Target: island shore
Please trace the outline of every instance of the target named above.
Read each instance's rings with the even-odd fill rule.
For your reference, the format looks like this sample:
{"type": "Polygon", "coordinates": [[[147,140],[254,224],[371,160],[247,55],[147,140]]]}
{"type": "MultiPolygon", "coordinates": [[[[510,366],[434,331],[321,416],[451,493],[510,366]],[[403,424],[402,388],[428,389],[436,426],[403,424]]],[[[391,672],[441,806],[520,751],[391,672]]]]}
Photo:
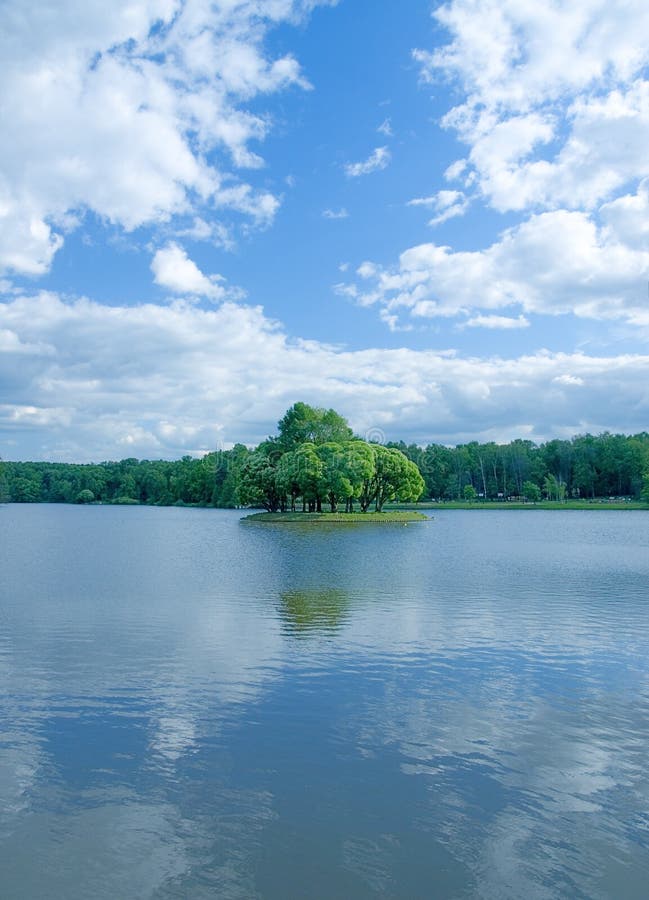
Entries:
{"type": "Polygon", "coordinates": [[[314,513],[304,512],[259,512],[243,517],[242,522],[264,524],[307,524],[311,525],[334,524],[338,525],[377,524],[407,524],[413,522],[430,521],[430,517],[421,512],[414,510],[392,510],[384,512],[354,512],[350,513],[340,512],[333,513],[329,512],[314,513]]]}

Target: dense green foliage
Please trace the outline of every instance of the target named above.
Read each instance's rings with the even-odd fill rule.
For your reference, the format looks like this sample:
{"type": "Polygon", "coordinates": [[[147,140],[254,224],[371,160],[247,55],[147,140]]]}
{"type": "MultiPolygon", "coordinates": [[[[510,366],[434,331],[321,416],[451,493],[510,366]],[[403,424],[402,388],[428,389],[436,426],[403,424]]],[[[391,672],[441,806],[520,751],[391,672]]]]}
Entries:
{"type": "Polygon", "coordinates": [[[473,442],[452,448],[434,444],[424,448],[402,443],[388,444],[399,449],[418,465],[426,483],[425,498],[464,500],[467,485],[474,489],[479,500],[516,499],[535,501],[545,498],[553,500],[623,497],[640,498],[644,479],[647,487],[645,499],[649,499],[649,434],[645,432],[632,436],[607,433],[596,436],[585,434],[566,440],[552,440],[539,446],[528,440],[515,440],[507,444],[473,442]]]}
{"type": "Polygon", "coordinates": [[[142,503],[164,505],[195,505],[233,507],[237,505],[238,472],[241,461],[250,454],[244,445],[236,445],[231,451],[208,454],[200,459],[185,457],[177,461],[139,461],[132,458],[120,461],[85,465],[79,464],[20,462],[5,462],[0,465],[0,487],[4,484],[4,499],[15,502],[48,502],[81,503],[93,502],[142,503]]]}
{"type": "Polygon", "coordinates": [[[176,461],[140,461],[132,459],[88,465],[40,462],[0,462],[0,502],[133,503],[230,507],[249,505],[274,510],[351,510],[355,503],[361,510],[382,509],[387,501],[425,499],[479,502],[486,500],[559,500],[629,497],[649,502],[649,433],[628,436],[611,434],[577,436],[570,440],[555,440],[539,445],[525,439],[503,444],[473,442],[453,448],[435,444],[424,447],[406,443],[372,444],[355,438],[346,421],[333,410],[316,409],[297,402],[279,422],[278,434],[251,450],[239,443],[232,450],[209,453],[198,460],[188,456],[176,461]]]}
{"type": "Polygon", "coordinates": [[[399,450],[355,439],[346,421],[332,410],[315,409],[300,402],[293,406],[280,421],[278,437],[262,443],[242,464],[239,477],[239,498],[245,505],[262,506],[270,512],[294,510],[300,500],[303,512],[321,512],[324,503],[334,514],[342,504],[346,512],[351,512],[356,501],[364,513],[372,503],[378,513],[389,500],[415,501],[422,494],[425,485],[417,466],[399,450]]]}

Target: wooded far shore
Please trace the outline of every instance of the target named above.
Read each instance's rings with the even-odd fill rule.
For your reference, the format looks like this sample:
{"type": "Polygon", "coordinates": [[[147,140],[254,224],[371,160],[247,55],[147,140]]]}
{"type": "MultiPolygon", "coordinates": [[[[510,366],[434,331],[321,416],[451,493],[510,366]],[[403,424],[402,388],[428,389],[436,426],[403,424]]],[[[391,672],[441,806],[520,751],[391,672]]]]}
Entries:
{"type": "MultiPolygon", "coordinates": [[[[520,439],[504,444],[473,442],[452,447],[434,444],[423,447],[402,442],[387,442],[386,447],[398,449],[417,466],[425,484],[420,500],[459,507],[512,508],[517,505],[556,508],[559,502],[565,508],[630,508],[649,503],[649,434],[645,432],[634,435],[612,434],[580,435],[567,440],[553,440],[539,444],[520,439]]],[[[241,490],[243,467],[255,451],[239,443],[229,450],[212,452],[198,458],[187,456],[175,461],[127,459],[89,464],[0,461],[0,500],[4,502],[99,503],[122,503],[158,505],[186,505],[229,508],[245,505],[241,490]]]]}

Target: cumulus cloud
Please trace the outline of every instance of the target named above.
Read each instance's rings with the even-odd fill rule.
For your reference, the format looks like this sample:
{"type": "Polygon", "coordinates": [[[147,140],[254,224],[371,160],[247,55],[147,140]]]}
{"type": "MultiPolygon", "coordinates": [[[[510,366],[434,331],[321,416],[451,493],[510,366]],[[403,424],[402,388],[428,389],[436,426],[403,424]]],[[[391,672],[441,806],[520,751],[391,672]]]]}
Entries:
{"type": "Polygon", "coordinates": [[[0,54],[3,60],[0,111],[5,126],[0,141],[0,268],[34,276],[47,271],[68,230],[75,227],[87,210],[129,232],[139,226],[166,223],[177,216],[220,209],[234,210],[263,225],[272,218],[279,202],[277,197],[241,178],[239,170],[258,168],[263,162],[249,145],[264,138],[271,120],[244,107],[248,100],[293,86],[309,87],[292,55],[270,58],[262,43],[270,26],[298,17],[315,4],[289,0],[261,4],[256,0],[208,5],[197,0],[118,0],[108,3],[62,0],[55,8],[9,0],[0,10],[0,54]]]}
{"type": "Polygon", "coordinates": [[[228,294],[232,296],[232,290],[226,291],[222,283],[224,279],[219,274],[206,276],[198,267],[194,261],[190,259],[184,249],[174,242],[170,242],[167,246],[157,251],[154,256],[151,265],[155,283],[167,289],[176,294],[204,297],[214,300],[221,300],[228,294]]]}
{"type": "Polygon", "coordinates": [[[107,307],[86,299],[67,302],[52,293],[13,297],[0,307],[0,324],[6,347],[0,358],[0,380],[11,400],[0,406],[0,425],[5,438],[0,448],[3,457],[97,460],[127,456],[170,457],[205,451],[234,441],[257,442],[271,432],[284,410],[297,399],[341,410],[360,434],[378,426],[391,438],[450,443],[472,439],[508,439],[523,435],[534,439],[603,429],[639,431],[645,428],[649,409],[649,356],[627,355],[612,357],[543,352],[514,358],[463,358],[454,353],[403,349],[344,350],[314,341],[292,340],[260,308],[227,302],[211,310],[181,303],[168,306],[107,307]]]}
{"type": "Polygon", "coordinates": [[[512,117],[494,124],[483,131],[467,134],[472,146],[470,157],[482,191],[497,211],[522,210],[538,204],[543,206],[592,209],[629,183],[649,175],[649,164],[644,149],[649,139],[649,82],[639,80],[628,88],[612,90],[604,96],[577,98],[565,115],[570,134],[557,152],[543,154],[543,145],[553,145],[561,119],[555,116],[532,114],[512,117]]]}
{"type": "Polygon", "coordinates": [[[452,0],[436,8],[433,16],[451,34],[451,41],[434,52],[416,50],[413,55],[420,62],[423,79],[434,81],[439,71],[460,79],[471,104],[481,103],[487,108],[523,110],[541,102],[561,99],[567,95],[597,86],[606,79],[621,80],[632,78],[646,65],[648,51],[645,37],[649,28],[649,11],[643,0],[617,0],[604,4],[597,0],[582,0],[579,4],[560,2],[541,8],[535,4],[521,3],[516,0],[452,0]]]}
{"type": "Polygon", "coordinates": [[[630,180],[648,176],[649,166],[644,150],[649,134],[649,85],[644,76],[649,57],[646,35],[649,31],[649,9],[643,0],[618,0],[604,5],[598,0],[583,0],[578,5],[562,2],[543,7],[514,0],[454,0],[435,9],[434,16],[447,31],[451,40],[434,51],[414,50],[424,80],[433,82],[441,76],[455,80],[466,94],[463,101],[448,112],[444,121],[469,147],[468,164],[488,201],[498,210],[523,209],[535,204],[576,208],[593,207],[630,180]]]}
{"type": "MultiPolygon", "coordinates": [[[[446,167],[443,177],[461,185],[410,199],[408,206],[431,209],[430,226],[438,226],[482,203],[500,212],[518,213],[518,221],[485,247],[460,251],[434,242],[406,248],[392,266],[366,260],[357,271],[365,284],[336,286],[363,306],[373,306],[391,330],[408,327],[411,319],[464,317],[459,327],[516,328],[529,325],[524,313],[552,315],[570,313],[596,320],[616,320],[645,327],[649,322],[644,286],[649,268],[649,159],[645,149],[649,143],[649,50],[643,36],[649,32],[649,8],[640,0],[618,0],[603,7],[599,0],[585,0],[576,6],[562,2],[543,8],[514,0],[450,0],[432,13],[449,38],[434,50],[413,50],[423,81],[433,83],[449,78],[464,96],[441,120],[467,146],[467,153],[446,167]]],[[[365,172],[364,163],[357,163],[358,174],[365,172]]]]}
{"type": "Polygon", "coordinates": [[[383,146],[375,149],[366,160],[354,163],[348,163],[344,166],[347,177],[360,177],[384,169],[389,165],[391,158],[391,154],[387,146],[383,146]]]}
{"type": "Polygon", "coordinates": [[[408,205],[429,208],[435,213],[428,224],[436,226],[481,204],[516,216],[508,229],[487,245],[467,252],[432,243],[406,248],[395,265],[374,265],[374,283],[355,290],[360,305],[373,305],[390,328],[401,327],[410,319],[464,316],[482,327],[495,310],[508,309],[507,321],[520,323],[523,312],[550,315],[574,312],[578,317],[649,325],[645,288],[649,262],[649,81],[646,77],[648,60],[649,7],[641,0],[620,0],[604,5],[598,0],[540,6],[512,0],[450,0],[432,13],[449,38],[434,50],[416,49],[413,54],[425,83],[449,78],[462,96],[459,103],[447,111],[441,123],[466,145],[466,153],[446,167],[443,177],[462,186],[411,199],[408,205]]]}
{"type": "Polygon", "coordinates": [[[600,217],[614,239],[636,249],[646,248],[649,244],[649,180],[644,180],[639,185],[635,194],[623,194],[610,202],[602,205],[599,211],[600,217]]]}
{"type": "Polygon", "coordinates": [[[517,306],[525,312],[550,315],[573,313],[582,318],[617,320],[638,324],[647,323],[646,274],[649,269],[649,249],[635,248],[621,242],[613,228],[598,228],[586,213],[560,210],[536,215],[506,231],[488,249],[473,251],[454,251],[447,246],[428,243],[409,248],[401,254],[398,266],[387,268],[366,262],[357,272],[371,285],[367,291],[358,291],[359,302],[367,306],[369,301],[389,313],[424,318],[451,317],[477,310],[494,310],[517,306]]]}

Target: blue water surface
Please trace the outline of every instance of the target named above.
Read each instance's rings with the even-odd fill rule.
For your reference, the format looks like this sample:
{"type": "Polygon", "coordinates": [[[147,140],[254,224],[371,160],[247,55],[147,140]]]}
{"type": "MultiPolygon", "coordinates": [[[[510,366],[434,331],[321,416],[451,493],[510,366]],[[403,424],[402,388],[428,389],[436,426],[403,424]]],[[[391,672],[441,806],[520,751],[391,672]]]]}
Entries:
{"type": "Polygon", "coordinates": [[[649,881],[649,515],[642,512],[440,511],[427,523],[352,527],[254,526],[232,511],[126,507],[12,505],[0,507],[0,896],[9,900],[133,898],[645,898],[649,881]]]}

